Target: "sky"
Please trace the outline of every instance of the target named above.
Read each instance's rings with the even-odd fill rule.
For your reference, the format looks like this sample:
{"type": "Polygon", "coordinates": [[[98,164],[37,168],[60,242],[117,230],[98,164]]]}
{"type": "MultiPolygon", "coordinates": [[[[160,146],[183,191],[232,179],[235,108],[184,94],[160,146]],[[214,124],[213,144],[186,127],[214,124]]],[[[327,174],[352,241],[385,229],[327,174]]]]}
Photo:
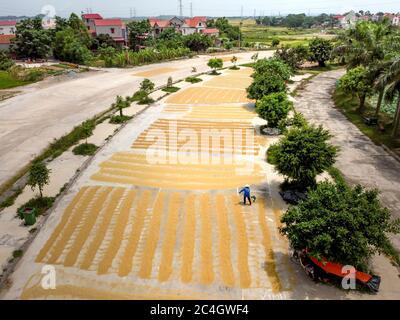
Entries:
{"type": "MultiPolygon", "coordinates": [[[[328,13],[343,13],[352,10],[369,10],[372,12],[400,12],[400,0],[182,0],[183,6],[183,14],[190,17],[190,5],[192,2],[193,15],[222,16],[240,16],[243,5],[243,16],[264,15],[284,15],[290,13],[303,13],[315,15],[323,12],[328,13]]],[[[65,17],[73,12],[78,13],[85,11],[90,10],[94,13],[99,13],[106,17],[122,17],[141,16],[178,15],[179,11],[178,0],[1,0],[0,5],[0,16],[11,15],[26,15],[31,16],[40,13],[44,7],[53,6],[57,15],[65,17]]]]}

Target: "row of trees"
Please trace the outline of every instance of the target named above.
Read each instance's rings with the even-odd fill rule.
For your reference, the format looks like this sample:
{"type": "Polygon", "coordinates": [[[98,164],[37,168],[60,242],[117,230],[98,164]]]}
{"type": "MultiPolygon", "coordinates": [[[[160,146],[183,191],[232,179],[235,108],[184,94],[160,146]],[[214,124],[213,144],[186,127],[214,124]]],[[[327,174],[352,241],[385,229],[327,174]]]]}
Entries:
{"type": "MultiPolygon", "coordinates": [[[[67,20],[56,16],[56,28],[52,30],[45,30],[42,26],[42,21],[39,17],[23,20],[17,24],[16,33],[11,50],[20,58],[44,59],[51,55],[60,60],[80,64],[91,64],[98,60],[103,61],[106,66],[124,66],[131,60],[136,60],[136,56],[132,56],[115,43],[109,35],[99,35],[94,38],[90,35],[83,21],[74,13],[67,20]]],[[[149,20],[135,21],[128,24],[131,51],[139,51],[144,45],[151,51],[144,55],[137,55],[137,61],[143,57],[149,63],[147,56],[156,56],[154,61],[161,59],[175,58],[179,54],[188,56],[188,51],[203,51],[212,46],[213,42],[211,38],[202,34],[196,34],[185,36],[180,35],[172,28],[163,31],[159,38],[154,39],[150,36],[151,28],[149,20]]]]}
{"type": "Polygon", "coordinates": [[[360,270],[368,271],[369,260],[374,253],[394,254],[387,233],[400,233],[400,220],[392,220],[389,211],[380,204],[377,190],[366,190],[360,186],[350,187],[344,182],[327,182],[317,183],[316,177],[329,169],[334,165],[339,149],[330,143],[331,136],[329,132],[321,127],[310,125],[301,114],[296,112],[286,93],[286,84],[293,73],[293,69],[283,61],[277,58],[257,61],[254,66],[253,82],[248,89],[249,97],[256,100],[256,110],[260,117],[268,121],[268,126],[281,128],[283,132],[282,138],[268,149],[268,161],[275,166],[276,170],[285,177],[285,187],[308,193],[307,198],[296,206],[292,206],[282,215],[280,232],[288,237],[292,247],[297,250],[307,249],[310,254],[319,259],[325,258],[333,262],[354,266],[360,270]]]}
{"type": "Polygon", "coordinates": [[[337,22],[334,17],[334,15],[329,15],[324,13],[317,16],[308,16],[304,14],[290,14],[284,17],[270,16],[260,17],[255,20],[258,25],[273,26],[279,26],[293,28],[310,28],[316,25],[326,25],[330,27],[334,27],[337,22]]]}
{"type": "Polygon", "coordinates": [[[363,22],[358,23],[355,28],[349,30],[340,37],[340,44],[334,49],[337,53],[343,56],[348,68],[348,73],[339,81],[339,88],[350,94],[356,94],[359,99],[359,113],[363,115],[366,111],[366,100],[373,95],[378,95],[377,103],[375,107],[375,117],[379,117],[382,105],[385,100],[388,102],[396,102],[397,106],[392,125],[392,137],[399,137],[400,133],[400,39],[400,33],[398,29],[393,27],[388,21],[385,20],[379,23],[363,22]]]}

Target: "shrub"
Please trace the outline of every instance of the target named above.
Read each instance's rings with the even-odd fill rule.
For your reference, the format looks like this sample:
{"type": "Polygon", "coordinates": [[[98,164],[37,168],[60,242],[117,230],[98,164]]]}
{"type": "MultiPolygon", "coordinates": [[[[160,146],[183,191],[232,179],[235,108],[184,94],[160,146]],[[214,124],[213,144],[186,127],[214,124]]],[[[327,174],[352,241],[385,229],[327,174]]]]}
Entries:
{"type": "Polygon", "coordinates": [[[278,128],[284,133],[287,131],[288,127],[293,127],[300,128],[304,127],[308,125],[307,121],[301,113],[295,111],[292,117],[291,118],[281,119],[283,120],[279,121],[278,128]]]}
{"type": "Polygon", "coordinates": [[[187,82],[189,82],[193,84],[196,83],[203,81],[201,78],[195,77],[188,77],[184,80],[187,82]]]}
{"type": "Polygon", "coordinates": [[[129,100],[134,101],[139,101],[149,95],[145,92],[146,91],[140,90],[136,92],[135,92],[131,99],[129,100]]]}
{"type": "Polygon", "coordinates": [[[330,133],[321,127],[307,126],[300,128],[293,128],[287,132],[283,138],[278,143],[272,147],[270,154],[272,157],[275,165],[275,169],[281,174],[292,180],[293,182],[306,188],[309,186],[314,186],[316,176],[322,173],[333,165],[337,156],[338,148],[329,144],[328,141],[331,137],[330,133]]]}
{"type": "Polygon", "coordinates": [[[273,128],[277,128],[279,121],[286,119],[289,112],[293,107],[293,102],[289,101],[287,96],[285,92],[279,92],[277,93],[273,93],[266,96],[257,101],[256,106],[256,111],[261,118],[268,121],[268,126],[273,128]]]}
{"type": "Polygon", "coordinates": [[[383,207],[378,198],[378,190],[366,190],[359,186],[352,188],[342,184],[337,185],[329,182],[324,182],[319,184],[315,190],[310,190],[307,199],[301,202],[296,206],[292,206],[282,215],[281,222],[285,225],[280,228],[280,232],[288,237],[291,246],[297,250],[307,249],[310,254],[318,259],[325,258],[329,261],[347,265],[351,265],[360,270],[368,272],[368,263],[373,254],[380,253],[393,254],[392,247],[387,233],[399,234],[400,230],[400,220],[391,221],[391,215],[389,210],[383,207]]]}
{"type": "Polygon", "coordinates": [[[0,70],[6,71],[7,70],[11,68],[14,64],[14,62],[4,51],[0,50],[0,70]]]}
{"type": "Polygon", "coordinates": [[[37,216],[41,215],[51,208],[56,198],[52,197],[37,197],[31,199],[27,202],[18,208],[17,212],[18,212],[25,208],[35,208],[36,210],[36,214],[37,216]]]}
{"type": "Polygon", "coordinates": [[[133,117],[128,116],[124,116],[116,115],[111,117],[109,122],[112,124],[121,124],[131,119],[133,117]]]}
{"type": "Polygon", "coordinates": [[[174,93],[180,90],[180,88],[172,86],[168,87],[166,87],[161,90],[168,93],[174,93]]]}
{"type": "Polygon", "coordinates": [[[143,97],[138,101],[139,106],[140,105],[146,105],[150,104],[154,102],[154,99],[153,99],[147,95],[143,97]]]}
{"type": "Polygon", "coordinates": [[[72,151],[75,155],[90,156],[94,155],[98,148],[97,146],[93,144],[84,143],[75,147],[72,151]]]}
{"type": "Polygon", "coordinates": [[[277,47],[280,43],[280,42],[279,38],[274,37],[271,42],[271,46],[273,47],[277,47]]]}
{"type": "Polygon", "coordinates": [[[330,59],[333,48],[332,42],[329,40],[324,39],[320,38],[314,38],[314,39],[310,41],[309,45],[310,55],[311,60],[314,61],[318,62],[318,63],[320,67],[324,67],[326,66],[325,62],[330,59]]]}

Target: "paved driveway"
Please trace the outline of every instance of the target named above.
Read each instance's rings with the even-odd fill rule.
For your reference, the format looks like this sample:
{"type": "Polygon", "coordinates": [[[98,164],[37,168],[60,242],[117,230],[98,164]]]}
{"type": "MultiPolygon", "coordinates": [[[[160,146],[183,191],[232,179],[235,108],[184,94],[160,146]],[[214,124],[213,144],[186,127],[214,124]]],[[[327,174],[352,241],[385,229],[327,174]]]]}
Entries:
{"type": "MultiPolygon", "coordinates": [[[[400,163],[389,154],[381,147],[376,145],[367,137],[340,112],[334,108],[334,103],[331,97],[331,93],[334,89],[335,83],[345,72],[340,70],[323,73],[313,78],[296,99],[295,106],[298,111],[302,112],[307,119],[316,124],[322,124],[325,128],[329,129],[333,136],[333,143],[341,148],[340,154],[338,158],[336,166],[341,170],[348,182],[355,184],[359,183],[366,187],[373,188],[378,188],[381,192],[381,197],[384,203],[392,212],[395,217],[400,218],[400,163]]],[[[395,246],[400,249],[400,237],[394,237],[395,246]]]]}
{"type": "MultiPolygon", "coordinates": [[[[74,79],[60,81],[59,78],[32,85],[24,88],[24,93],[0,103],[0,186],[9,179],[45,148],[52,141],[71,131],[73,127],[108,108],[118,95],[131,95],[138,90],[140,82],[147,76],[158,86],[166,83],[169,76],[176,80],[183,79],[191,74],[192,67],[196,67],[198,72],[203,72],[209,69],[207,63],[209,56],[201,56],[197,58],[181,60],[127,69],[108,69],[104,71],[83,74],[74,79]]],[[[251,61],[252,52],[235,54],[239,59],[238,63],[246,63],[251,61]]],[[[273,55],[272,51],[260,52],[260,58],[273,55]]]]}

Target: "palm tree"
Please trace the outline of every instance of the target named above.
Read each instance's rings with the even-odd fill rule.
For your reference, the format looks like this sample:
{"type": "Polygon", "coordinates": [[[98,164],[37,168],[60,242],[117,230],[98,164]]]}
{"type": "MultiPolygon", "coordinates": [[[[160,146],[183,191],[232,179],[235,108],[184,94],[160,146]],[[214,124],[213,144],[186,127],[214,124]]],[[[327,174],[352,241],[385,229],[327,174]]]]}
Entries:
{"type": "MultiPolygon", "coordinates": [[[[387,45],[387,37],[392,33],[392,28],[389,22],[385,20],[380,23],[361,22],[357,24],[355,28],[348,30],[345,34],[340,37],[342,44],[336,48],[335,53],[345,55],[348,64],[348,68],[351,69],[361,65],[368,68],[368,77],[371,83],[372,84],[377,77],[383,70],[383,66],[381,62],[385,57],[388,50],[387,45]]],[[[378,117],[380,110],[385,93],[385,86],[380,86],[377,82],[375,88],[379,93],[375,114],[378,117]]]]}
{"type": "Polygon", "coordinates": [[[387,62],[386,63],[386,67],[377,81],[378,85],[386,87],[386,94],[385,98],[389,101],[394,101],[397,97],[397,106],[394,119],[393,126],[392,137],[394,138],[400,136],[400,55],[397,55],[387,62]]]}

